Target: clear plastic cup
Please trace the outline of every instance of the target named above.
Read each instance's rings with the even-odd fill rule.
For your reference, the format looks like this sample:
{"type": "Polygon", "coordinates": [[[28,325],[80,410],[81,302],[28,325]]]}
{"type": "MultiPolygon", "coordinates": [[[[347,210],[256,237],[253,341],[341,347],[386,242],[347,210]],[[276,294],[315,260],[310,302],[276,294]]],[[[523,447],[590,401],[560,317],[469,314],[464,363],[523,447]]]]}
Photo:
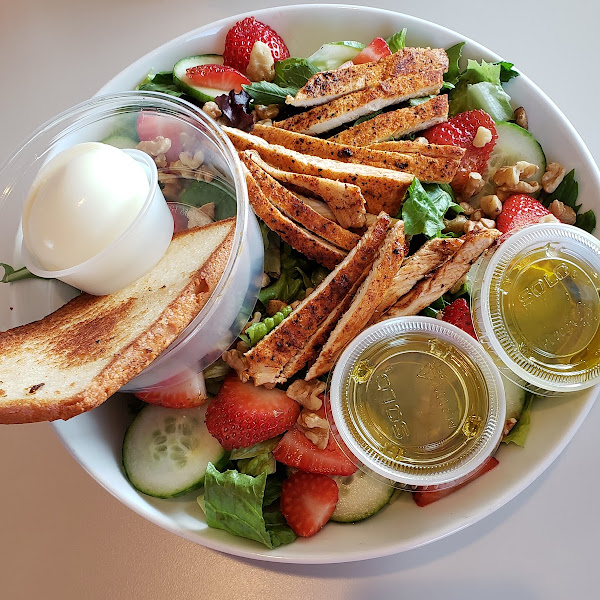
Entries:
{"type": "Polygon", "coordinates": [[[537,224],[522,229],[509,237],[475,267],[471,276],[473,321],[479,339],[505,376],[522,387],[536,394],[549,395],[580,390],[600,384],[600,241],[593,236],[573,226],[561,224],[537,224]]]}
{"type": "MultiPolygon", "coordinates": [[[[67,148],[81,142],[100,141],[126,149],[135,149],[140,137],[151,142],[159,136],[171,140],[170,148],[155,156],[151,150],[158,150],[160,144],[137,147],[157,159],[159,181],[163,195],[168,202],[182,202],[199,206],[215,203],[214,221],[234,216],[236,220],[232,251],[221,278],[208,301],[199,314],[167,349],[122,390],[133,391],[160,386],[166,381],[172,384],[202,370],[216,360],[233,342],[251,315],[260,289],[263,270],[263,244],[257,220],[249,205],[245,180],[236,151],[219,126],[196,106],[182,99],[160,93],[135,91],[98,96],[72,107],[41,126],[19,150],[0,168],[0,217],[5,235],[14,236],[13,255],[0,257],[0,261],[17,268],[23,266],[21,216],[30,187],[41,167],[52,157],[67,148]],[[174,175],[168,163],[177,162],[182,152],[186,161],[174,175]],[[189,193],[182,199],[182,188],[189,193]],[[201,164],[193,169],[195,161],[201,164]]],[[[8,295],[11,327],[39,319],[57,309],[79,291],[57,280],[31,279],[10,284],[8,295]]]]}
{"type": "Polygon", "coordinates": [[[364,331],[348,345],[335,365],[329,384],[330,408],[338,434],[361,469],[392,481],[400,487],[411,489],[446,486],[472,473],[494,453],[501,439],[506,413],[504,390],[500,372],[478,342],[460,329],[442,321],[426,317],[402,317],[381,322],[364,331]]]}

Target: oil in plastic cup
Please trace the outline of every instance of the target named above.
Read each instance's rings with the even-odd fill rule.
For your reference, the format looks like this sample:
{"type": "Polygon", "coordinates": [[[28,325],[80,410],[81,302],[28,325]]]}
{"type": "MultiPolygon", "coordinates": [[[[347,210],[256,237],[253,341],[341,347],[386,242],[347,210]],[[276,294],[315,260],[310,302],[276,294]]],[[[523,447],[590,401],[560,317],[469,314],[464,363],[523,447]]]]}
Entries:
{"type": "Polygon", "coordinates": [[[600,383],[600,240],[573,226],[561,224],[538,224],[522,229],[503,242],[474,272],[472,307],[474,326],[481,342],[494,358],[503,374],[532,392],[543,395],[580,390],[600,383]]]}
{"type": "Polygon", "coordinates": [[[442,321],[426,317],[402,317],[384,321],[365,330],[344,350],[331,375],[329,389],[330,409],[339,435],[357,461],[359,467],[392,481],[407,489],[447,485],[473,472],[494,453],[500,441],[505,420],[505,396],[500,372],[478,342],[460,329],[442,321]]]}

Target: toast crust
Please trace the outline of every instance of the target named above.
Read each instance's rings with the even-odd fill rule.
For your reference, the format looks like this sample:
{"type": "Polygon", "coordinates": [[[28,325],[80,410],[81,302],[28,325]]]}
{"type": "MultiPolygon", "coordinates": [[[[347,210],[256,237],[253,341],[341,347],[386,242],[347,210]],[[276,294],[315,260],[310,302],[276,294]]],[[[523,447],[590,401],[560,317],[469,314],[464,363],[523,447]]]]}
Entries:
{"type": "MultiPolygon", "coordinates": [[[[143,283],[156,283],[150,276],[169,262],[169,251],[152,271],[116,294],[101,297],[82,294],[41,320],[0,333],[0,424],[22,423],[68,419],[98,406],[144,369],[175,340],[206,304],[226,267],[231,251],[235,229],[235,218],[227,219],[227,230],[222,241],[203,264],[191,273],[177,296],[168,303],[148,328],[132,334],[127,331],[129,327],[136,329],[131,319],[147,309],[145,305],[165,293],[159,287],[143,288],[143,283]],[[76,368],[96,362],[103,366],[83,385],[74,381],[76,368]],[[35,352],[36,369],[19,373],[8,369],[24,361],[19,354],[35,352]],[[20,379],[21,395],[9,395],[3,382],[16,377],[20,379]],[[58,386],[50,382],[61,369],[66,374],[58,386]],[[144,300],[138,295],[141,289],[144,293],[144,300]]],[[[197,231],[226,223],[221,222],[175,234],[174,241],[187,239],[197,231]]]]}

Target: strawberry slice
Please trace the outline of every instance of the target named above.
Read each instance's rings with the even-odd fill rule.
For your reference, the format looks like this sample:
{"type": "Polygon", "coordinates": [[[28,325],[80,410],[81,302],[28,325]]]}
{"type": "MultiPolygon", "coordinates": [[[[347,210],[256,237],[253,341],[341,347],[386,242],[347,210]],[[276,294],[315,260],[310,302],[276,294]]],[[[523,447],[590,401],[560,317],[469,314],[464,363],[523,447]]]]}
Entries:
{"type": "MultiPolygon", "coordinates": [[[[348,457],[350,453],[348,449],[344,447],[344,452],[340,447],[344,442],[334,440],[334,434],[330,433],[327,445],[324,449],[320,449],[308,439],[304,433],[295,426],[284,435],[273,452],[275,459],[288,466],[294,467],[306,472],[330,475],[350,475],[354,473],[357,467],[348,457]]],[[[327,418],[324,404],[316,413],[322,418],[327,418]]],[[[331,429],[335,431],[334,424],[330,423],[331,429]]]]}
{"type": "Polygon", "coordinates": [[[465,298],[459,298],[455,300],[443,310],[443,321],[447,322],[456,326],[464,331],[477,340],[469,307],[465,298]]]}
{"type": "Polygon", "coordinates": [[[172,380],[167,380],[154,387],[134,392],[135,396],[147,403],[170,408],[180,409],[197,407],[205,403],[208,398],[202,373],[194,374],[186,380],[175,382],[172,380]]]}
{"type": "Polygon", "coordinates": [[[199,65],[186,69],[186,77],[195,85],[219,90],[228,91],[234,90],[237,94],[242,91],[242,84],[251,84],[250,80],[239,71],[229,66],[213,64],[199,65]]]}
{"type": "Polygon", "coordinates": [[[372,42],[363,49],[353,58],[352,62],[355,64],[360,64],[377,61],[381,58],[392,54],[386,40],[380,37],[376,37],[372,42]]]}
{"type": "Polygon", "coordinates": [[[286,59],[290,56],[288,49],[282,38],[270,27],[252,17],[247,17],[234,25],[226,34],[225,45],[223,54],[224,64],[232,67],[245,74],[248,65],[251,52],[255,42],[259,41],[264,43],[270,48],[272,56],[275,61],[286,59]]]}
{"type": "Polygon", "coordinates": [[[328,522],[336,507],[338,499],[338,487],[334,480],[325,475],[315,474],[298,471],[283,481],[280,502],[281,511],[291,529],[300,537],[309,537],[317,533],[328,522]]]}
{"type": "Polygon", "coordinates": [[[497,134],[494,122],[488,114],[478,109],[461,113],[445,122],[434,126],[422,133],[429,143],[459,146],[466,150],[455,176],[451,184],[454,190],[458,193],[462,190],[468,178],[469,172],[476,172],[483,175],[487,167],[488,161],[497,140],[497,134]],[[480,127],[487,129],[491,134],[491,140],[481,147],[476,147],[473,142],[480,127]]]}
{"type": "Polygon", "coordinates": [[[504,202],[502,211],[496,220],[496,228],[500,231],[504,233],[532,224],[538,223],[541,217],[551,214],[549,210],[533,197],[523,194],[513,194],[504,202]]]}
{"type": "Polygon", "coordinates": [[[426,491],[417,491],[412,494],[415,502],[419,507],[424,507],[451,494],[465,486],[472,481],[495,467],[499,464],[498,460],[494,457],[490,457],[473,472],[458,480],[456,484],[438,490],[426,491]]]}
{"type": "Polygon", "coordinates": [[[209,431],[226,450],[251,446],[257,443],[276,436],[286,431],[295,423],[301,407],[281,390],[275,388],[270,390],[263,387],[256,387],[250,383],[242,383],[233,372],[226,377],[218,393],[208,406],[206,414],[206,424],[209,431]]]}

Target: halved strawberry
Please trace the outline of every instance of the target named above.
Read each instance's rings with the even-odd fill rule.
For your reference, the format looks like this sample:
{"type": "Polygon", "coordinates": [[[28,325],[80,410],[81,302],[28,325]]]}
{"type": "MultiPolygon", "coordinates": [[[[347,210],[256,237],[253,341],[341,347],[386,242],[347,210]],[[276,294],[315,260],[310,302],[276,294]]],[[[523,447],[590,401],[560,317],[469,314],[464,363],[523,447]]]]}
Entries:
{"type": "Polygon", "coordinates": [[[457,483],[451,486],[436,490],[426,491],[419,491],[412,494],[415,502],[419,507],[423,507],[449,495],[460,489],[480,476],[494,468],[499,464],[498,460],[494,457],[489,457],[478,469],[457,481],[457,483]]]}
{"type": "Polygon", "coordinates": [[[281,511],[291,529],[298,535],[302,537],[309,537],[317,533],[328,522],[336,507],[338,499],[338,487],[335,481],[326,475],[315,474],[298,471],[283,481],[280,502],[281,511]]]}
{"type": "Polygon", "coordinates": [[[226,377],[218,393],[208,406],[206,414],[206,424],[209,431],[226,450],[251,446],[257,443],[276,436],[288,430],[295,423],[301,407],[281,390],[275,388],[270,390],[263,387],[256,387],[251,383],[242,383],[233,372],[226,377]]]}
{"type": "Polygon", "coordinates": [[[443,318],[442,320],[458,327],[476,339],[477,339],[474,328],[469,306],[465,298],[459,298],[443,309],[443,318]]]}
{"type": "Polygon", "coordinates": [[[392,54],[386,40],[380,37],[376,37],[373,41],[358,53],[351,61],[355,64],[360,64],[377,61],[381,58],[392,54]]]}
{"type": "Polygon", "coordinates": [[[252,17],[247,17],[234,25],[228,32],[226,36],[223,54],[224,64],[232,67],[245,74],[249,61],[251,52],[255,42],[260,41],[268,46],[275,61],[286,59],[290,56],[288,49],[282,38],[270,27],[252,17]]]}
{"type": "Polygon", "coordinates": [[[502,211],[496,220],[496,228],[504,233],[529,225],[539,222],[540,218],[550,214],[550,211],[534,198],[524,194],[513,194],[504,202],[502,211]]]}
{"type": "Polygon", "coordinates": [[[211,64],[199,65],[186,69],[186,77],[195,85],[220,90],[228,91],[233,90],[237,93],[242,92],[242,84],[251,84],[250,80],[240,72],[232,67],[223,65],[211,64]]]}
{"type": "Polygon", "coordinates": [[[356,471],[357,467],[340,448],[332,433],[330,433],[327,446],[323,449],[319,449],[316,445],[312,443],[300,429],[294,427],[283,436],[273,453],[276,460],[288,466],[294,467],[306,472],[330,475],[351,475],[356,471]]]}
{"type": "Polygon", "coordinates": [[[186,380],[173,383],[168,379],[155,387],[134,392],[135,396],[147,403],[170,408],[182,409],[195,407],[204,404],[208,398],[202,373],[193,374],[186,380]]]}
{"type": "Polygon", "coordinates": [[[487,167],[488,161],[497,140],[497,134],[494,122],[490,116],[482,110],[477,109],[461,113],[445,122],[431,127],[422,134],[430,143],[463,147],[466,151],[462,159],[458,170],[451,184],[455,192],[460,192],[467,180],[470,172],[476,172],[483,175],[487,167]],[[473,142],[480,127],[487,129],[491,134],[491,140],[481,147],[476,147],[473,142]]]}

